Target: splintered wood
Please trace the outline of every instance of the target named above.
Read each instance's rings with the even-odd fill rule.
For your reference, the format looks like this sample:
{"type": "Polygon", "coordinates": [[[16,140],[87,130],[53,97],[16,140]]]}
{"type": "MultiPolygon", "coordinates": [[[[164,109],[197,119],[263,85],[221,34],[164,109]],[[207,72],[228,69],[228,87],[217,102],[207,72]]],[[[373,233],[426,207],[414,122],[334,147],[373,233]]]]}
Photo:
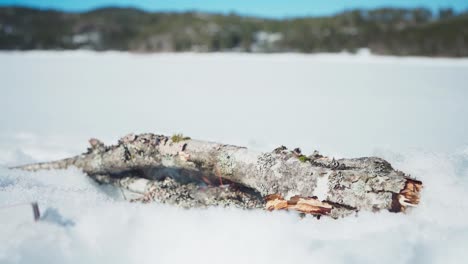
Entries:
{"type": "Polygon", "coordinates": [[[327,215],[331,213],[333,206],[324,202],[319,201],[316,197],[303,197],[295,196],[288,200],[285,200],[281,195],[275,194],[273,195],[269,195],[265,197],[266,203],[266,209],[271,211],[276,210],[294,210],[302,213],[316,215],[327,215]]]}
{"type": "Polygon", "coordinates": [[[401,190],[400,193],[394,196],[395,201],[392,203],[392,207],[389,211],[396,212],[403,212],[409,207],[415,207],[419,204],[420,200],[420,195],[422,188],[422,183],[423,182],[411,179],[407,179],[404,189],[401,190]]]}

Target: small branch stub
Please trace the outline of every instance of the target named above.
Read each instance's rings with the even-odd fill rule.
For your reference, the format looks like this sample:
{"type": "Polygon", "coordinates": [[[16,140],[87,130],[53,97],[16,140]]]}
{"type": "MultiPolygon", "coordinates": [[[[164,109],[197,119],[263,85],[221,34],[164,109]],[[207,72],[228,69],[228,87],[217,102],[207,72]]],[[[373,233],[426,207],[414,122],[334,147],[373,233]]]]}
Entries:
{"type": "Polygon", "coordinates": [[[35,202],[31,203],[31,204],[33,212],[33,216],[35,221],[38,221],[40,218],[40,214],[39,207],[37,202],[35,202]]]}

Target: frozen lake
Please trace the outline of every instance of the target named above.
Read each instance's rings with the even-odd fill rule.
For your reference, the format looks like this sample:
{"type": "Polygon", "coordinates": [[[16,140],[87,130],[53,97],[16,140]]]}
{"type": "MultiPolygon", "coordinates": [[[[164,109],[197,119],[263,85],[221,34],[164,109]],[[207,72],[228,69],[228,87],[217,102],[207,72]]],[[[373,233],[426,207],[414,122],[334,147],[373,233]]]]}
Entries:
{"type": "MultiPolygon", "coordinates": [[[[399,59],[388,57],[337,55],[247,55],[225,54],[204,55],[192,54],[134,55],[123,53],[53,52],[33,52],[29,53],[0,53],[1,90],[0,119],[2,136],[34,135],[55,141],[62,140],[82,150],[88,138],[95,137],[111,142],[117,138],[130,132],[182,132],[195,138],[220,141],[252,146],[264,150],[270,150],[278,145],[301,146],[307,153],[316,149],[328,154],[352,156],[370,155],[378,148],[406,149],[419,148],[435,151],[454,151],[468,143],[468,103],[468,60],[430,59],[399,59]]],[[[47,148],[56,144],[40,140],[47,148]]]]}
{"type": "Polygon", "coordinates": [[[0,206],[36,200],[48,213],[44,222],[33,224],[0,209],[0,263],[184,263],[191,261],[234,263],[244,262],[267,263],[294,262],[351,263],[455,263],[468,256],[468,213],[468,59],[402,58],[339,54],[304,55],[292,54],[266,55],[232,54],[166,54],[152,55],[109,52],[103,53],[79,52],[0,52],[0,167],[0,206]],[[358,218],[335,220],[298,219],[294,214],[237,211],[233,209],[183,210],[157,205],[144,206],[125,203],[116,190],[97,186],[77,170],[30,173],[5,170],[5,166],[61,158],[83,152],[89,138],[96,137],[110,144],[129,132],[182,133],[193,138],[243,145],[268,152],[280,145],[299,147],[307,154],[316,149],[325,154],[337,157],[350,157],[376,155],[386,158],[397,168],[413,175],[425,183],[421,206],[407,215],[384,214],[361,214],[358,218]]]}

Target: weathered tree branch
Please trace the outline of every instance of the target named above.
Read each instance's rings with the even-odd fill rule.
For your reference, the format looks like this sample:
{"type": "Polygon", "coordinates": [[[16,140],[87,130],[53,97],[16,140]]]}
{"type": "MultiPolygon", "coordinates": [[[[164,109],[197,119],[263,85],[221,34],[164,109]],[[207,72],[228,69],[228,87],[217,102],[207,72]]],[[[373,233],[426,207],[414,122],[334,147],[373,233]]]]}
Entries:
{"type": "Polygon", "coordinates": [[[337,160],[315,153],[309,156],[304,156],[299,149],[291,151],[282,146],[271,152],[262,153],[235,146],[196,140],[176,136],[171,138],[161,135],[147,134],[135,135],[131,134],[121,139],[117,145],[106,146],[96,139],[90,139],[91,147],[88,152],[78,156],[58,161],[21,166],[16,168],[27,170],[64,169],[74,165],[98,181],[112,184],[126,188],[132,191],[147,194],[146,199],[177,204],[187,207],[198,206],[237,204],[245,208],[254,208],[264,205],[268,210],[291,209],[316,215],[327,215],[338,217],[362,210],[400,212],[411,206],[418,205],[422,183],[393,168],[387,161],[375,157],[337,160]],[[175,185],[170,188],[164,186],[164,182],[175,185]],[[224,187],[223,183],[238,187],[224,187]],[[168,197],[167,190],[175,190],[168,197]],[[216,185],[204,189],[203,185],[216,185]]]}

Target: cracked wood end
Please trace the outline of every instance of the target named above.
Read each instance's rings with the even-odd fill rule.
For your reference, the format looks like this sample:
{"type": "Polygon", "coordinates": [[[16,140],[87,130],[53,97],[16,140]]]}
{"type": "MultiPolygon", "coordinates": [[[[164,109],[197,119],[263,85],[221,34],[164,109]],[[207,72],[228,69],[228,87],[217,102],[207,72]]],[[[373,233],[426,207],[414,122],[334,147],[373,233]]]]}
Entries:
{"type": "Polygon", "coordinates": [[[398,194],[394,194],[393,197],[391,212],[405,212],[408,207],[414,207],[418,205],[420,201],[420,194],[423,187],[422,182],[412,179],[407,179],[405,186],[398,194]]]}

